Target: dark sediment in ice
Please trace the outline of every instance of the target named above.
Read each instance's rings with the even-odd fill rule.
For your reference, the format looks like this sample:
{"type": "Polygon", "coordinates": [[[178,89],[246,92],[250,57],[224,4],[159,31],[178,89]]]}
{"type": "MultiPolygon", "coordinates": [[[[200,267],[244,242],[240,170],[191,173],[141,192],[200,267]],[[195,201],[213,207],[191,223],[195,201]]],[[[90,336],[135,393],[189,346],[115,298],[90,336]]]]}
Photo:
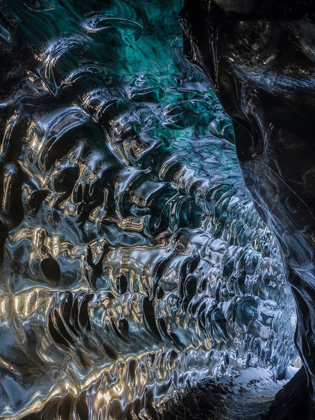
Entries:
{"type": "Polygon", "coordinates": [[[314,418],[308,399],[307,384],[307,379],[305,369],[302,367],[298,373],[280,390],[268,411],[262,418],[264,420],[287,420],[310,419],[314,418]]]}
{"type": "Polygon", "coordinates": [[[314,265],[315,237],[315,180],[315,151],[314,140],[315,122],[314,118],[315,108],[315,48],[314,1],[224,1],[187,0],[181,16],[185,40],[185,52],[188,59],[208,77],[223,106],[234,122],[236,148],[245,181],[251,193],[258,212],[278,239],[297,306],[297,321],[296,342],[307,374],[301,380],[308,378],[309,403],[313,412],[315,405],[315,361],[314,335],[315,331],[315,269],[314,265]]]}

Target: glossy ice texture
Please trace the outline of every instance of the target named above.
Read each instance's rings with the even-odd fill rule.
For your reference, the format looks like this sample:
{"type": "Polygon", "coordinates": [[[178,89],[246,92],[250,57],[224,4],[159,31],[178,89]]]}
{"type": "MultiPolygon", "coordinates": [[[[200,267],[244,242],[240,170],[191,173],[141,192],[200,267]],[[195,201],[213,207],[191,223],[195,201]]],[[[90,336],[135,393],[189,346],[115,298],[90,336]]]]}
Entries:
{"type": "Polygon", "coordinates": [[[290,361],[296,357],[291,338],[295,327],[294,305],[286,284],[278,247],[275,240],[257,214],[243,182],[234,147],[232,125],[206,81],[183,59],[182,40],[177,16],[183,4],[177,0],[128,1],[10,0],[1,2],[0,53],[1,60],[0,109],[1,204],[0,361],[0,417],[17,419],[42,410],[41,418],[121,419],[156,418],[164,400],[191,381],[214,375],[235,375],[243,368],[260,365],[272,369],[275,377],[281,377],[290,361]]]}
{"type": "Polygon", "coordinates": [[[182,18],[187,58],[206,74],[226,111],[234,119],[236,149],[245,182],[251,193],[258,212],[276,237],[280,245],[283,260],[297,305],[297,321],[296,342],[307,375],[300,373],[297,383],[284,392],[283,405],[279,404],[279,412],[286,405],[288,412],[276,418],[294,418],[288,404],[288,396],[290,390],[296,405],[298,393],[294,390],[308,389],[308,395],[304,391],[303,400],[298,401],[301,407],[309,408],[309,414],[302,414],[296,406],[297,418],[314,419],[315,413],[315,192],[315,150],[314,143],[315,121],[315,2],[311,0],[195,0],[186,0],[182,18]]]}

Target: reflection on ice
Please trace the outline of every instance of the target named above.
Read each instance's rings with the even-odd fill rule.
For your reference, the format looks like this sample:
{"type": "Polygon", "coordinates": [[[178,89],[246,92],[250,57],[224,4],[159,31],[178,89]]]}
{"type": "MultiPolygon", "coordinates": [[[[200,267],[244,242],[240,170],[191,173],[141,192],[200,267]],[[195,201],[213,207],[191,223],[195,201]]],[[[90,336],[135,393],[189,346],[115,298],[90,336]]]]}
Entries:
{"type": "Polygon", "coordinates": [[[265,367],[276,378],[281,378],[296,356],[292,341],[294,328],[292,300],[287,287],[277,244],[258,216],[243,183],[235,153],[231,123],[206,83],[182,58],[182,43],[177,17],[181,4],[176,0],[163,5],[158,0],[148,3],[121,1],[100,2],[42,1],[28,3],[14,0],[4,6],[7,29],[13,36],[13,43],[4,46],[4,65],[18,76],[2,84],[1,145],[1,246],[2,261],[0,308],[1,417],[17,419],[42,409],[47,418],[68,418],[72,412],[81,418],[134,418],[155,418],[165,399],[190,382],[210,376],[228,375],[235,377],[245,368],[265,367]],[[5,54],[14,54],[17,62],[8,61],[5,54]],[[33,53],[19,56],[18,49],[33,53]]]}

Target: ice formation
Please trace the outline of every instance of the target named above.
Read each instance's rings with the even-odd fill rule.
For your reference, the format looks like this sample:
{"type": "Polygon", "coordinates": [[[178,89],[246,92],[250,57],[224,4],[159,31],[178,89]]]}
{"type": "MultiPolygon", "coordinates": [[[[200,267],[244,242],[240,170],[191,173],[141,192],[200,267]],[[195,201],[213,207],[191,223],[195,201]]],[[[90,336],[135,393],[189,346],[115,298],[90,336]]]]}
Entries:
{"type": "Polygon", "coordinates": [[[0,215],[1,248],[0,317],[0,418],[93,419],[157,419],[163,402],[191,381],[219,375],[236,375],[248,366],[269,368],[275,378],[283,378],[287,367],[296,357],[293,341],[296,320],[293,300],[289,290],[277,242],[255,210],[252,199],[245,186],[236,156],[232,125],[206,80],[184,60],[178,17],[182,4],[179,0],[111,0],[107,1],[35,0],[3,0],[1,4],[0,49],[1,60],[0,107],[1,210],[0,215]]]}
{"type": "Polygon", "coordinates": [[[291,0],[285,1],[263,0],[187,0],[182,15],[182,23],[185,34],[186,55],[210,80],[222,104],[234,121],[236,149],[245,181],[252,195],[257,210],[279,242],[284,264],[297,306],[297,320],[296,343],[305,369],[286,390],[283,400],[279,405],[278,419],[314,418],[315,402],[314,292],[315,288],[314,247],[315,208],[314,195],[315,154],[314,149],[314,75],[315,3],[310,0],[291,0]],[[309,390],[298,396],[299,390],[309,390]]]}

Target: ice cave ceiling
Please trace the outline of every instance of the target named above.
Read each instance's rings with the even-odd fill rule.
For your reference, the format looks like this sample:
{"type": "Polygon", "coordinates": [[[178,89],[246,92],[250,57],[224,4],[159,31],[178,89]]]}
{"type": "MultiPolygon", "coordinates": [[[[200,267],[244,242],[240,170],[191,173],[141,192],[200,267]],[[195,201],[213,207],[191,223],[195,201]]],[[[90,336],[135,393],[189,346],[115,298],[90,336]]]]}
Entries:
{"type": "MultiPolygon", "coordinates": [[[[297,342],[310,376],[314,368],[306,346],[312,342],[313,315],[312,266],[310,254],[313,221],[302,205],[311,210],[313,196],[305,197],[298,188],[302,170],[298,164],[294,169],[295,181],[285,170],[282,158],[270,153],[288,141],[287,151],[305,156],[308,172],[314,159],[314,152],[290,147],[298,138],[293,121],[300,112],[303,116],[301,137],[305,139],[313,123],[303,104],[306,96],[304,86],[299,97],[280,91],[275,108],[269,107],[264,78],[247,66],[242,54],[255,39],[257,67],[265,60],[270,71],[281,71],[267,60],[273,33],[280,31],[278,52],[287,30],[304,32],[302,23],[269,24],[260,1],[252,17],[242,9],[230,11],[231,1],[188,0],[181,15],[186,55],[204,74],[199,73],[184,57],[183,39],[178,17],[185,2],[178,0],[0,0],[0,239],[1,269],[0,294],[0,419],[167,419],[167,402],[188,385],[206,378],[225,376],[235,377],[246,368],[261,367],[271,371],[274,379],[284,379],[287,368],[298,358],[293,341],[296,322],[308,313],[298,329],[297,342]],[[274,137],[270,134],[278,125],[265,122],[281,119],[282,98],[287,98],[286,118],[274,137]],[[286,273],[297,290],[302,282],[297,315],[286,273]],[[237,124],[235,134],[228,114],[258,141],[253,145],[237,124]],[[237,88],[245,84],[249,91],[240,107],[237,88]],[[299,112],[291,104],[298,98],[299,112]],[[265,34],[258,43],[258,32],[265,34]],[[281,138],[275,146],[272,138],[281,138]]],[[[300,54],[313,56],[302,38],[300,54]]],[[[298,82],[305,76],[306,63],[299,74],[298,82]]],[[[293,2],[285,16],[290,22],[293,2]]]]}

